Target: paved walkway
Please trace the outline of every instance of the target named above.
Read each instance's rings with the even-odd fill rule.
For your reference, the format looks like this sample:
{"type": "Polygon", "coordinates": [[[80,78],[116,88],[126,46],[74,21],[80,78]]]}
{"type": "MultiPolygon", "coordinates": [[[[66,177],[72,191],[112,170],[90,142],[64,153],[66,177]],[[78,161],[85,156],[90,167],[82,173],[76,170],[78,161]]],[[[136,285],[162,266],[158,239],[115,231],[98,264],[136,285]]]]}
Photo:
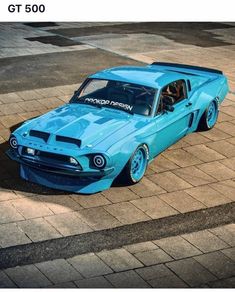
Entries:
{"type": "Polygon", "coordinates": [[[19,287],[30,288],[34,287],[99,288],[126,288],[130,287],[137,288],[144,288],[155,287],[159,288],[174,287],[180,288],[189,287],[210,287],[217,288],[234,287],[235,283],[235,224],[230,224],[216,228],[163,239],[124,246],[118,249],[106,250],[96,253],[91,253],[79,255],[71,258],[61,259],[10,268],[0,271],[0,287],[19,287]]]}
{"type": "Polygon", "coordinates": [[[7,142],[11,127],[27,119],[41,114],[67,101],[78,84],[40,89],[30,91],[18,92],[0,95],[0,110],[2,114],[0,118],[1,160],[0,205],[0,247],[7,247],[25,243],[33,242],[103,229],[112,228],[117,226],[155,219],[229,203],[235,201],[235,110],[234,112],[235,96],[230,93],[221,108],[218,124],[209,132],[191,134],[160,155],[149,167],[145,178],[138,184],[128,187],[113,187],[109,190],[90,196],[63,193],[22,181],[19,177],[17,165],[6,158],[3,152],[8,147],[7,142]]]}
{"type": "MultiPolygon", "coordinates": [[[[99,24],[99,28],[93,24],[60,23],[56,26],[40,27],[36,28],[20,24],[0,24],[0,82],[4,88],[0,94],[0,252],[4,248],[70,236],[158,219],[204,209],[232,204],[235,200],[235,26],[220,24],[205,24],[197,28],[185,29],[185,35],[179,27],[175,31],[178,39],[170,33],[173,28],[164,29],[161,25],[157,30],[149,23],[149,34],[147,24],[99,24]],[[72,94],[82,80],[83,68],[90,68],[85,72],[96,71],[102,62],[103,67],[141,62],[149,63],[157,60],[201,65],[222,69],[229,78],[230,92],[221,107],[218,122],[211,131],[191,134],[161,154],[149,167],[144,179],[136,185],[128,187],[114,186],[109,190],[95,195],[85,196],[55,191],[23,181],[19,178],[18,167],[14,162],[8,160],[4,154],[8,146],[7,142],[10,133],[20,122],[44,113],[68,101],[72,94]],[[60,46],[53,44],[55,35],[66,39],[56,41],[75,43],[60,46]],[[80,56],[78,67],[71,67],[71,57],[80,56]],[[45,68],[45,61],[51,59],[58,61],[45,68]],[[3,79],[14,71],[14,79],[3,79]],[[31,63],[37,75],[31,77],[31,63]],[[52,75],[50,84],[55,84],[48,87],[48,76],[52,75]],[[31,41],[25,38],[36,38],[40,39],[31,41]],[[82,54],[88,56],[83,62],[82,54]],[[59,58],[63,53],[63,63],[59,58]],[[45,40],[40,37],[53,37],[45,40]]],[[[189,235],[174,238],[174,244],[170,250],[169,243],[172,239],[140,244],[135,247],[94,255],[78,256],[89,266],[94,260],[94,274],[89,274],[89,268],[82,270],[76,258],[6,270],[0,274],[0,285],[10,285],[27,286],[34,277],[37,286],[48,286],[59,283],[59,277],[51,275],[51,271],[64,265],[65,275],[61,281],[73,286],[100,285],[131,285],[135,282],[139,286],[175,286],[226,285],[234,286],[231,272],[234,241],[233,245],[226,241],[228,230],[230,237],[234,239],[234,225],[218,228],[218,234],[211,231],[202,231],[192,236],[216,249],[200,248],[189,235]],[[191,270],[195,267],[199,271],[207,270],[202,279],[199,272],[194,283],[191,270]],[[96,274],[96,262],[98,267],[102,262],[101,274],[96,274]],[[131,264],[121,263],[127,254],[131,264]],[[178,252],[178,246],[186,246],[186,250],[179,248],[179,257],[175,256],[178,252]],[[222,271],[214,270],[216,261],[220,262],[217,268],[222,271]],[[96,276],[100,277],[96,280],[85,280],[96,276]],[[212,241],[203,240],[211,235],[212,241]],[[151,277],[152,269],[158,271],[151,277]],[[21,273],[27,274],[26,278],[21,278],[21,273]],[[143,265],[154,267],[142,269],[143,265]],[[223,270],[228,261],[228,269],[223,270]],[[133,280],[126,282],[125,277],[133,280]],[[157,279],[156,274],[162,275],[157,279]]]]}

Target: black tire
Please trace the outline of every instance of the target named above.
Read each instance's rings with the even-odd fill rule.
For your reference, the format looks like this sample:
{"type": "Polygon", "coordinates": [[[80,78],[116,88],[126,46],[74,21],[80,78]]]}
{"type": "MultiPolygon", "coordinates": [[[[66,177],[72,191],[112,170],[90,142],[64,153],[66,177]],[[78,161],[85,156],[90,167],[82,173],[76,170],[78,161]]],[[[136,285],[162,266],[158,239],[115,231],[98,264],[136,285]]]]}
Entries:
{"type": "Polygon", "coordinates": [[[132,185],[138,183],[143,177],[146,171],[148,163],[148,149],[146,145],[141,145],[137,147],[137,148],[133,153],[123,170],[120,175],[121,179],[125,184],[132,185]],[[140,149],[143,153],[145,158],[145,166],[143,170],[143,174],[138,178],[133,177],[131,169],[132,167],[132,162],[135,155],[140,149]]]}
{"type": "Polygon", "coordinates": [[[208,106],[207,108],[203,114],[199,122],[198,126],[198,130],[201,131],[205,131],[209,130],[213,128],[217,121],[218,115],[218,102],[215,100],[213,100],[208,106]],[[214,103],[216,110],[216,116],[215,120],[211,126],[208,122],[208,111],[211,104],[212,103],[214,103]]]}

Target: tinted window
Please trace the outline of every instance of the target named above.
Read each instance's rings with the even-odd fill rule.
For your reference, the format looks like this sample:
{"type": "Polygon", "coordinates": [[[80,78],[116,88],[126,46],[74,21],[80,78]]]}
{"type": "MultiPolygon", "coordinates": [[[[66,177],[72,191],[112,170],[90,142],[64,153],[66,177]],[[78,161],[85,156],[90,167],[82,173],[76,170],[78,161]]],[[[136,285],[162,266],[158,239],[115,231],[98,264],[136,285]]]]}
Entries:
{"type": "Polygon", "coordinates": [[[173,98],[174,104],[176,104],[183,100],[183,99],[187,98],[187,95],[186,84],[184,80],[177,80],[163,87],[160,96],[159,105],[157,111],[157,113],[160,113],[162,111],[163,107],[162,98],[163,100],[164,96],[169,96],[173,98]]]}
{"type": "Polygon", "coordinates": [[[101,107],[111,107],[120,110],[129,111],[127,112],[148,116],[151,114],[153,104],[156,92],[156,89],[146,86],[144,86],[127,82],[123,82],[110,80],[90,79],[82,88],[79,92],[77,92],[75,97],[73,97],[72,102],[83,103],[101,107]]]}

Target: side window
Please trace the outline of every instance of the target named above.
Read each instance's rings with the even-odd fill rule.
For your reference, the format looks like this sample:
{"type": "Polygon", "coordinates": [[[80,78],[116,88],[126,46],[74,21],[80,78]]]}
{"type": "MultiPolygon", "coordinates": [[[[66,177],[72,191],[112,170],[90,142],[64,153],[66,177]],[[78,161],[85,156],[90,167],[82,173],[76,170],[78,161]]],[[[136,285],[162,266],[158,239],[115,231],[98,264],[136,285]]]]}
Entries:
{"type": "Polygon", "coordinates": [[[172,82],[161,89],[159,104],[156,115],[157,114],[161,113],[163,108],[163,102],[164,96],[169,96],[173,98],[174,102],[175,105],[184,99],[187,98],[187,93],[186,84],[184,80],[178,80],[173,82],[172,82]]]}
{"type": "Polygon", "coordinates": [[[175,104],[181,101],[187,97],[186,85],[184,80],[179,80],[174,82],[173,82],[169,84],[162,89],[162,94],[163,96],[166,95],[173,97],[174,101],[174,105],[175,104]]]}

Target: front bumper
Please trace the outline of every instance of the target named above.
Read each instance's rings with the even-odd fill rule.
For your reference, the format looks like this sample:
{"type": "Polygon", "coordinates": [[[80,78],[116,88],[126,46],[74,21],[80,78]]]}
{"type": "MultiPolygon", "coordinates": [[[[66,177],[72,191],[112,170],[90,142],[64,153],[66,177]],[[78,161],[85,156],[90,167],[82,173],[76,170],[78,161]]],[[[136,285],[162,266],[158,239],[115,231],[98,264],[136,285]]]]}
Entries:
{"type": "Polygon", "coordinates": [[[6,155],[11,159],[25,166],[41,171],[49,173],[57,174],[61,175],[77,177],[97,177],[97,178],[106,176],[110,174],[111,174],[114,169],[115,168],[108,168],[100,170],[83,171],[78,169],[73,168],[69,168],[65,166],[61,165],[52,165],[43,161],[30,159],[20,156],[15,150],[10,148],[6,151],[6,155]]]}

